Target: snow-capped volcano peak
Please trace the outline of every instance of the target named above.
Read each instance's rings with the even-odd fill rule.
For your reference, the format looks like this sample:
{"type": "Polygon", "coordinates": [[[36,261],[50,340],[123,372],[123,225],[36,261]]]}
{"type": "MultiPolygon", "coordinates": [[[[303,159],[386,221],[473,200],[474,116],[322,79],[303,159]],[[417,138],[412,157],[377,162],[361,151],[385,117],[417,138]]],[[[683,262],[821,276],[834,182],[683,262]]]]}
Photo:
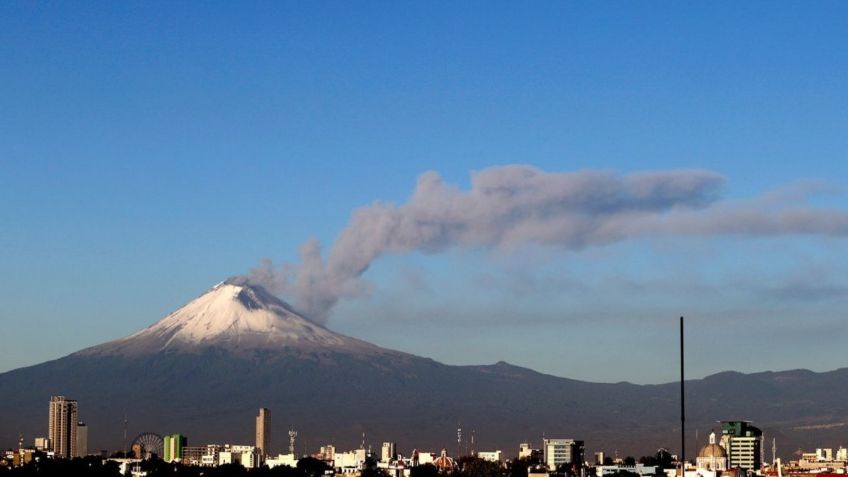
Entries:
{"type": "Polygon", "coordinates": [[[167,351],[188,351],[217,346],[228,351],[279,350],[305,349],[312,350],[331,350],[351,352],[376,351],[385,351],[371,344],[333,332],[304,318],[285,303],[259,286],[251,284],[243,278],[232,278],[216,285],[200,296],[149,327],[127,337],[86,350],[95,353],[102,352],[122,354],[143,354],[167,351]]]}

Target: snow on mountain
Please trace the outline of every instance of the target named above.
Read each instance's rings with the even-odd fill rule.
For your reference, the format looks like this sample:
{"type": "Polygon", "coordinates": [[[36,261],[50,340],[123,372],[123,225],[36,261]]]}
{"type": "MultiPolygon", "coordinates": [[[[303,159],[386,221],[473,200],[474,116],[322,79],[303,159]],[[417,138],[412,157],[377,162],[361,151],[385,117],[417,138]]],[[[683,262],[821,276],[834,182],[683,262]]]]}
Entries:
{"type": "Polygon", "coordinates": [[[232,352],[249,352],[260,350],[341,351],[351,353],[386,353],[390,352],[369,343],[339,334],[312,322],[299,315],[288,305],[259,286],[250,284],[240,278],[234,278],[220,283],[189,303],[147,328],[127,337],[81,351],[80,354],[105,354],[134,355],[173,351],[196,351],[211,347],[217,347],[232,352]]]}

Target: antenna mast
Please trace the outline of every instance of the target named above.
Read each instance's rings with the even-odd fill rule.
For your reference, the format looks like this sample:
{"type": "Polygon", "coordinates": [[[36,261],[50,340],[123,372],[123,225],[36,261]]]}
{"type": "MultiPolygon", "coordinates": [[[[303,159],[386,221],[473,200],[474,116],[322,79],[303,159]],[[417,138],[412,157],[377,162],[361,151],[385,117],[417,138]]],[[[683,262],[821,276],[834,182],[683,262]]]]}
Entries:
{"type": "Polygon", "coordinates": [[[681,453],[680,457],[681,469],[681,477],[685,477],[685,465],[686,461],[685,456],[685,393],[684,382],[685,378],[684,371],[684,318],[682,315],[680,318],[680,381],[681,425],[681,453]]]}
{"type": "Polygon", "coordinates": [[[457,459],[462,453],[462,449],[461,445],[462,439],[462,430],[459,423],[458,422],[457,435],[457,459]]]}
{"type": "Polygon", "coordinates": [[[776,439],[774,436],[772,439],[772,465],[775,465],[776,459],[776,454],[777,450],[776,445],[776,439]]]}
{"type": "Polygon", "coordinates": [[[292,429],[288,432],[290,444],[289,447],[289,453],[292,455],[296,454],[295,453],[295,444],[296,438],[298,434],[294,429],[292,429]]]}
{"type": "Polygon", "coordinates": [[[127,428],[128,422],[126,414],[125,415],[124,420],[123,425],[124,423],[123,429],[124,451],[124,455],[126,458],[128,451],[127,432],[127,428]]]}

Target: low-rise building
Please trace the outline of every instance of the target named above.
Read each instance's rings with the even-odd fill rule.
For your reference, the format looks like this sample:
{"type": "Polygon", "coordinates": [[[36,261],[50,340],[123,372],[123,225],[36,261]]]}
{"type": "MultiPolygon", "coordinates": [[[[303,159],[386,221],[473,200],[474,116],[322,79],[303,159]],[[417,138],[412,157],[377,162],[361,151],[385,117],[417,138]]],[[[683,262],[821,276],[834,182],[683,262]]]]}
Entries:
{"type": "Polygon", "coordinates": [[[36,437],[34,440],[34,446],[37,450],[42,451],[46,451],[51,449],[51,443],[49,438],[45,437],[36,437]]]}
{"type": "Polygon", "coordinates": [[[202,446],[186,446],[182,448],[182,463],[187,465],[206,466],[212,466],[217,465],[219,452],[224,449],[224,446],[213,444],[202,446]]]}
{"type": "Polygon", "coordinates": [[[281,466],[296,467],[299,460],[295,454],[280,454],[275,457],[266,457],[265,464],[270,468],[281,466]]]}
{"type": "Polygon", "coordinates": [[[499,463],[503,462],[502,455],[502,451],[497,450],[495,451],[481,451],[477,452],[477,457],[483,460],[499,463]]]}
{"type": "Polygon", "coordinates": [[[342,473],[353,473],[361,471],[364,465],[367,455],[366,449],[356,449],[356,450],[340,453],[336,451],[333,465],[337,472],[342,473]]]}
{"type": "Polygon", "coordinates": [[[221,465],[237,463],[246,468],[256,468],[259,464],[259,452],[257,446],[243,445],[225,445],[223,450],[218,453],[218,465],[221,465]]]}
{"type": "Polygon", "coordinates": [[[543,442],[543,458],[544,462],[551,470],[555,470],[560,466],[564,464],[569,464],[577,467],[582,466],[584,459],[584,442],[580,440],[568,439],[549,439],[545,438],[543,442]]]}

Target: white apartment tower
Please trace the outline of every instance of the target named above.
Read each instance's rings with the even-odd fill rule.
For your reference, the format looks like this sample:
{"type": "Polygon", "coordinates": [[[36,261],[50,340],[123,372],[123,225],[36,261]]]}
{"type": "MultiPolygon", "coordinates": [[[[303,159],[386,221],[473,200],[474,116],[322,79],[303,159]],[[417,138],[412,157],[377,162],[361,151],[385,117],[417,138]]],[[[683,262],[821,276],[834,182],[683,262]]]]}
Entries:
{"type": "Polygon", "coordinates": [[[68,399],[64,396],[53,396],[50,398],[49,411],[48,435],[51,445],[56,457],[65,458],[71,458],[78,455],[77,445],[78,409],[77,401],[68,399]]]}
{"type": "Polygon", "coordinates": [[[381,459],[382,462],[388,463],[395,459],[396,453],[396,444],[393,442],[385,442],[382,444],[381,459]]]}

